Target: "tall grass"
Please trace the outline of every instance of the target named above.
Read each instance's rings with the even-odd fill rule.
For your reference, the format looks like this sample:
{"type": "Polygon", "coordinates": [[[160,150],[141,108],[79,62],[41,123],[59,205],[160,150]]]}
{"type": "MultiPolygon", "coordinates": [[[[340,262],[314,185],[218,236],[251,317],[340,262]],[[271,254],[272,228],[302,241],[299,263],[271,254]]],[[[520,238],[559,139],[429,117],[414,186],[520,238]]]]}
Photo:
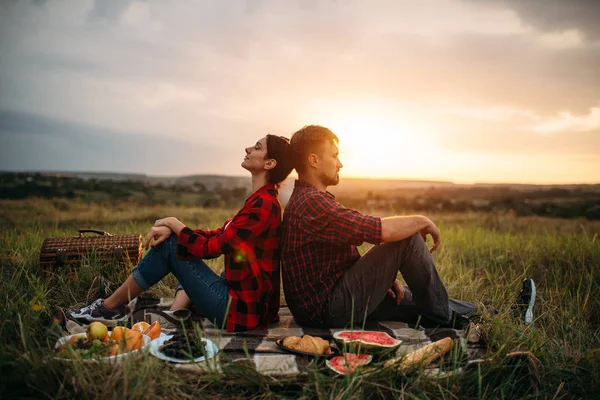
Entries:
{"type": "MultiPolygon", "coordinates": [[[[464,374],[441,380],[428,379],[421,375],[404,376],[389,369],[377,368],[367,373],[340,377],[329,374],[322,364],[315,364],[306,376],[283,380],[262,376],[245,363],[230,363],[224,358],[219,372],[188,372],[172,368],[155,358],[131,359],[119,365],[67,363],[54,360],[51,350],[59,333],[53,319],[54,309],[83,301],[97,276],[101,274],[110,291],[131,272],[121,266],[102,263],[92,258],[83,263],[75,280],[67,275],[58,275],[51,281],[40,278],[38,271],[39,250],[44,237],[74,235],[78,228],[100,228],[115,234],[138,233],[145,234],[155,219],[172,215],[193,227],[215,228],[232,215],[236,210],[207,210],[199,208],[160,207],[140,207],[134,204],[91,205],[77,202],[32,199],[24,201],[0,201],[0,338],[0,397],[59,398],[222,398],[270,398],[291,397],[340,399],[374,397],[415,398],[569,398],[594,397],[600,389],[600,294],[600,245],[598,237],[600,223],[581,220],[562,220],[468,213],[432,216],[442,231],[443,246],[433,255],[451,296],[487,305],[500,311],[499,315],[483,317],[480,323],[489,344],[489,362],[464,374]],[[525,277],[535,278],[538,291],[534,323],[526,327],[507,312],[525,277]],[[506,357],[515,350],[531,351],[531,357],[506,357]]],[[[171,296],[176,281],[171,277],[152,289],[156,295],[171,296]]],[[[209,265],[220,273],[223,267],[219,260],[210,260],[209,265]]]]}

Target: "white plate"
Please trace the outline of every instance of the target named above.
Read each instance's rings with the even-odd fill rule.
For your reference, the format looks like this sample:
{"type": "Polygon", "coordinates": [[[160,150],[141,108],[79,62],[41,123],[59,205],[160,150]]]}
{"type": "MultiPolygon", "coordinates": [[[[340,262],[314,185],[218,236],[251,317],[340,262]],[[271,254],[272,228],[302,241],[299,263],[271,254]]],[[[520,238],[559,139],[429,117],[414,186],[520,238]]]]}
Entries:
{"type": "Polygon", "coordinates": [[[206,356],[199,357],[192,360],[181,359],[170,357],[160,351],[159,349],[165,342],[173,337],[173,335],[169,335],[161,334],[161,336],[150,343],[149,350],[151,354],[160,359],[171,362],[178,363],[194,363],[201,362],[205,360],[214,357],[218,353],[219,349],[217,345],[209,339],[204,338],[200,339],[205,343],[206,356]]]}
{"type": "MultiPolygon", "coordinates": [[[[115,356],[103,357],[96,359],[82,359],[83,362],[88,363],[94,363],[100,360],[105,360],[111,362],[118,362],[124,358],[135,354],[139,354],[146,350],[151,342],[151,338],[143,333],[142,335],[142,347],[139,349],[120,354],[115,356]]],[[[55,345],[54,349],[61,345],[69,342],[70,338],[79,336],[86,337],[86,333],[80,333],[62,337],[58,339],[55,345]]],[[[58,360],[68,361],[69,362],[73,361],[73,359],[56,356],[54,358],[58,360]]],[[[109,331],[109,336],[112,335],[112,331],[109,331]]]]}

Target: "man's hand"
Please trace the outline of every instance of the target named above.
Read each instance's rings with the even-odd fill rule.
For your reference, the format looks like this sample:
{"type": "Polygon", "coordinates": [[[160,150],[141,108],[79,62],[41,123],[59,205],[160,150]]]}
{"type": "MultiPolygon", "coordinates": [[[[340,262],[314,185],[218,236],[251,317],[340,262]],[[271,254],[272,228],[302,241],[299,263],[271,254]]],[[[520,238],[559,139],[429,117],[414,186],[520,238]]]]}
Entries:
{"type": "Polygon", "coordinates": [[[404,288],[401,284],[401,283],[397,278],[388,291],[388,293],[391,297],[396,299],[397,304],[400,304],[404,297],[405,291],[404,293],[404,288]]]}
{"type": "Polygon", "coordinates": [[[441,242],[440,237],[440,232],[436,225],[431,221],[429,219],[429,224],[423,229],[419,231],[420,234],[425,242],[427,242],[427,235],[430,234],[433,240],[433,245],[430,249],[431,253],[436,250],[439,246],[441,242]]]}
{"type": "Polygon", "coordinates": [[[171,236],[172,232],[170,228],[166,226],[153,226],[149,231],[146,236],[143,245],[146,250],[149,248],[150,242],[154,239],[152,246],[153,247],[163,242],[171,236]]]}

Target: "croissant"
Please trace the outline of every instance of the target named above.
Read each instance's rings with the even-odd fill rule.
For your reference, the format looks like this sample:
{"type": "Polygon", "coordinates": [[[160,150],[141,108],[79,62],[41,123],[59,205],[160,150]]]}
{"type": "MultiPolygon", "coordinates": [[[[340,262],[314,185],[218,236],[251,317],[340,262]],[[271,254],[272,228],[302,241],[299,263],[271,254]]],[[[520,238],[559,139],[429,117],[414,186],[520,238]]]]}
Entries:
{"type": "Polygon", "coordinates": [[[296,336],[289,336],[284,339],[282,345],[283,343],[283,346],[296,350],[296,348],[301,339],[300,337],[296,336]]]}
{"type": "Polygon", "coordinates": [[[309,335],[305,335],[303,339],[306,338],[311,341],[312,345],[317,349],[314,353],[323,354],[332,354],[331,349],[328,341],[323,339],[319,337],[313,337],[309,335]]]}
{"type": "Polygon", "coordinates": [[[295,336],[291,336],[284,339],[283,344],[286,347],[293,349],[293,350],[316,354],[332,354],[329,342],[319,337],[314,337],[310,335],[305,335],[301,338],[295,336]]]}
{"type": "Polygon", "coordinates": [[[309,335],[305,335],[300,341],[298,350],[300,351],[317,354],[322,354],[323,349],[321,344],[313,337],[309,335]]]}

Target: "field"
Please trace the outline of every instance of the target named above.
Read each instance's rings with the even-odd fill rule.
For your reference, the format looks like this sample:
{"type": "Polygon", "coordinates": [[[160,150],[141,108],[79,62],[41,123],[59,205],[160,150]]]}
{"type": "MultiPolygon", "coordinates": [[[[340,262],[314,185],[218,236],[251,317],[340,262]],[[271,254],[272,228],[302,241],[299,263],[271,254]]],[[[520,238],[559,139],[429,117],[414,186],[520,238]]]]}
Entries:
{"type": "MultiPolygon", "coordinates": [[[[428,214],[441,228],[443,245],[435,254],[436,263],[451,296],[491,306],[501,311],[500,315],[484,318],[481,323],[489,344],[489,356],[494,356],[493,361],[464,375],[441,381],[429,381],[418,376],[406,377],[383,368],[368,376],[335,377],[318,366],[307,376],[295,381],[286,381],[263,377],[243,365],[222,365],[222,373],[193,374],[177,372],[154,358],[126,362],[119,366],[78,364],[65,364],[54,360],[51,350],[56,337],[53,315],[55,309],[82,301],[95,276],[101,275],[115,287],[129,272],[91,259],[86,262],[75,282],[63,276],[52,281],[42,280],[38,273],[39,249],[44,237],[74,235],[78,228],[99,228],[116,234],[137,233],[145,234],[155,219],[172,215],[194,227],[215,228],[233,214],[235,209],[208,209],[167,205],[142,205],[130,202],[108,203],[89,203],[78,200],[30,199],[0,201],[0,259],[1,265],[0,316],[0,398],[223,398],[270,398],[291,397],[337,399],[378,397],[401,398],[593,398],[600,389],[600,221],[515,216],[511,213],[498,214],[469,212],[428,214]],[[506,313],[519,290],[523,277],[534,277],[538,288],[534,323],[527,327],[506,313]],[[528,362],[514,362],[505,356],[514,350],[528,350],[534,355],[528,362]]],[[[176,280],[169,279],[152,289],[158,294],[170,296],[176,280]]],[[[219,272],[223,267],[218,259],[209,264],[219,272]]]]}

